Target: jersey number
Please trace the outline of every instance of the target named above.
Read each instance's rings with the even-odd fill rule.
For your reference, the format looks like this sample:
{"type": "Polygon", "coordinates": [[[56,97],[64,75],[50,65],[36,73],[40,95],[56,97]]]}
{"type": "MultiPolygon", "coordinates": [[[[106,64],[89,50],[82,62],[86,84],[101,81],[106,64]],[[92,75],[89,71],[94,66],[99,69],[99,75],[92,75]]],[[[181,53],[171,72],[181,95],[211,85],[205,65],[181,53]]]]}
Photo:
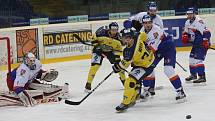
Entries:
{"type": "Polygon", "coordinates": [[[144,61],[144,58],[149,56],[148,52],[145,51],[143,54],[142,58],[144,61]]]}

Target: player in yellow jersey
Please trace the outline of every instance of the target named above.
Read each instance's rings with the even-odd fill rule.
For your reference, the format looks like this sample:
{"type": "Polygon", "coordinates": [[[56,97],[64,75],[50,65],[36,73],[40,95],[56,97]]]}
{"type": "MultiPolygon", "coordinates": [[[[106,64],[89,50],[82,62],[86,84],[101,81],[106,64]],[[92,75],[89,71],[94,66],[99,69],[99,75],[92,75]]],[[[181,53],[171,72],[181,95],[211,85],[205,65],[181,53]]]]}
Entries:
{"type": "Polygon", "coordinates": [[[120,32],[122,32],[122,41],[125,43],[126,47],[123,51],[123,60],[122,60],[118,63],[114,64],[113,69],[115,73],[121,72],[122,71],[126,69],[130,64],[132,67],[132,69],[130,73],[128,78],[126,78],[124,86],[124,90],[123,99],[122,103],[118,106],[117,105],[116,110],[120,112],[125,110],[131,106],[134,105],[140,90],[141,80],[152,72],[154,68],[153,61],[154,63],[154,57],[153,53],[150,49],[145,46],[145,41],[147,40],[147,36],[145,32],[137,33],[136,34],[135,30],[129,29],[124,29],[120,32]]]}
{"type": "MultiPolygon", "coordinates": [[[[116,22],[113,22],[109,24],[109,28],[102,27],[98,29],[93,37],[91,42],[94,46],[92,53],[91,66],[88,74],[88,78],[85,87],[85,92],[90,92],[91,90],[91,85],[95,75],[99,68],[102,64],[103,58],[107,58],[110,62],[112,64],[118,63],[121,59],[120,60],[120,55],[122,55],[122,46],[120,38],[120,35],[118,31],[119,26],[118,25],[116,22]]],[[[124,72],[120,72],[119,74],[121,82],[122,82],[124,86],[125,76],[124,72]]]]}

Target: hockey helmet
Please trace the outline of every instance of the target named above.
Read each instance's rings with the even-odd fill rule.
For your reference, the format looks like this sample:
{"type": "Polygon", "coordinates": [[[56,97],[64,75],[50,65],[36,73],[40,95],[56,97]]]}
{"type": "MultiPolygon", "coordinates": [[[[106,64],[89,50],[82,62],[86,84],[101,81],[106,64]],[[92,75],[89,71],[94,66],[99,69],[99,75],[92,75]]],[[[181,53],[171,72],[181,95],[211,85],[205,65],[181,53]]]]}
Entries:
{"type": "Polygon", "coordinates": [[[115,22],[111,22],[109,25],[109,29],[114,29],[118,30],[119,28],[118,24],[115,22]]]}
{"type": "Polygon", "coordinates": [[[148,15],[144,15],[142,19],[142,23],[152,21],[151,17],[148,15]]]}
{"type": "Polygon", "coordinates": [[[35,65],[36,58],[34,54],[30,52],[29,52],[25,54],[23,60],[24,64],[26,64],[29,68],[31,70],[35,70],[36,68],[36,63],[35,65]]]}
{"type": "Polygon", "coordinates": [[[133,37],[134,37],[135,33],[135,29],[133,28],[125,28],[121,30],[122,37],[128,36],[133,37]]]}
{"type": "Polygon", "coordinates": [[[157,6],[156,2],[152,1],[151,1],[149,2],[148,2],[147,6],[146,6],[148,10],[157,10],[157,6]]]}
{"type": "Polygon", "coordinates": [[[189,7],[186,12],[188,14],[193,14],[197,13],[196,9],[193,7],[189,7]]]}

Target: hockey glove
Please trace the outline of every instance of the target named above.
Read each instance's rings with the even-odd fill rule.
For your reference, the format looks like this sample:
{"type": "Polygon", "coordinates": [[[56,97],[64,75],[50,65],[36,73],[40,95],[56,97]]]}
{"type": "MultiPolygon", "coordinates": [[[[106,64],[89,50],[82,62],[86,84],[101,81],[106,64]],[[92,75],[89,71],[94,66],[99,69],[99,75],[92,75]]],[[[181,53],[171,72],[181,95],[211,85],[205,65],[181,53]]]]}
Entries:
{"type": "Polygon", "coordinates": [[[183,33],[182,36],[182,42],[183,44],[187,44],[188,42],[188,34],[187,33],[183,33]]]}
{"type": "Polygon", "coordinates": [[[154,54],[156,58],[161,58],[162,56],[160,51],[158,50],[154,52],[154,54]]]}
{"type": "Polygon", "coordinates": [[[208,49],[210,45],[208,40],[206,39],[205,38],[202,42],[202,46],[206,49],[208,49]]]}
{"type": "Polygon", "coordinates": [[[46,71],[46,72],[42,74],[41,79],[42,80],[46,81],[47,82],[51,82],[55,80],[58,76],[58,71],[54,70],[55,69],[50,69],[50,71],[46,71]]]}
{"type": "Polygon", "coordinates": [[[95,40],[91,42],[94,47],[99,45],[99,44],[98,40],[95,40]]]}
{"type": "Polygon", "coordinates": [[[124,28],[129,29],[127,28],[132,28],[132,21],[128,20],[125,20],[123,23],[124,28]]]}
{"type": "Polygon", "coordinates": [[[112,68],[115,73],[118,73],[122,70],[119,64],[120,63],[117,63],[113,65],[112,68]]]}

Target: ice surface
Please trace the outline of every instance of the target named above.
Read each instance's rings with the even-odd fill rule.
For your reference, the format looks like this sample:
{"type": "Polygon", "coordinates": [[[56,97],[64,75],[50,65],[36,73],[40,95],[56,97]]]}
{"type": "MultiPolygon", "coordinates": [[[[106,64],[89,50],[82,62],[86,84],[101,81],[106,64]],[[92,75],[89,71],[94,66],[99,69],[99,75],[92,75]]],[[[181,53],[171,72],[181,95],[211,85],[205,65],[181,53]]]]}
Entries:
{"type": "MultiPolygon", "coordinates": [[[[76,106],[67,105],[62,102],[46,104],[42,104],[31,108],[19,107],[8,107],[0,108],[0,121],[182,121],[186,120],[195,121],[214,121],[215,117],[214,113],[215,109],[214,103],[215,99],[215,82],[213,78],[215,78],[215,67],[214,65],[215,51],[209,51],[205,64],[206,66],[207,86],[194,86],[191,84],[184,83],[184,78],[190,74],[183,71],[180,67],[176,66],[176,71],[183,81],[184,89],[187,95],[187,102],[178,104],[175,100],[175,93],[169,81],[163,72],[163,63],[160,63],[156,70],[156,85],[165,87],[161,90],[156,90],[156,94],[155,97],[147,102],[141,102],[137,104],[124,113],[119,114],[115,112],[115,107],[121,102],[123,93],[123,88],[117,74],[113,75],[108,79],[91,95],[80,105],[76,106]],[[192,119],[185,119],[188,114],[192,115],[192,119]]],[[[90,60],[83,60],[81,61],[77,61],[43,65],[45,69],[54,68],[59,71],[59,77],[55,83],[56,84],[62,85],[67,81],[70,85],[71,100],[78,101],[85,96],[84,89],[85,83],[90,65],[90,60]]],[[[107,75],[112,71],[112,69],[108,61],[104,60],[103,64],[96,76],[92,86],[94,86],[100,82],[107,75]]],[[[188,62],[189,52],[181,52],[177,54],[177,61],[188,70],[188,62]]]]}

